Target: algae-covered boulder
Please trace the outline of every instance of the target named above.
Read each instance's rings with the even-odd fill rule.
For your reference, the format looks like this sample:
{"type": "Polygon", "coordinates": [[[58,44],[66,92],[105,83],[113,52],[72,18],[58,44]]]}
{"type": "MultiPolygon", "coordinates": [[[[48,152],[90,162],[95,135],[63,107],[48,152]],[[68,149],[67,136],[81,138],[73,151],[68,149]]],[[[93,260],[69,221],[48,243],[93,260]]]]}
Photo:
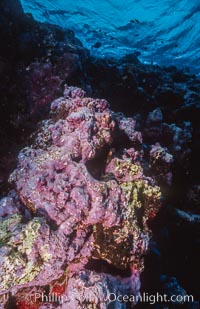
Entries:
{"type": "MultiPolygon", "coordinates": [[[[45,305],[42,292],[49,297],[53,294],[66,296],[62,308],[108,308],[108,293],[139,295],[140,283],[140,274],[143,268],[143,256],[147,252],[151,235],[147,222],[154,218],[160,206],[161,193],[159,188],[151,177],[144,175],[143,166],[144,162],[142,140],[142,134],[135,129],[136,123],[132,118],[127,118],[122,114],[112,112],[105,100],[87,98],[82,90],[74,87],[66,87],[64,96],[54,101],[51,106],[51,116],[49,120],[43,121],[32,145],[19,152],[17,169],[10,175],[10,180],[13,184],[19,201],[17,206],[13,203],[4,204],[4,214],[1,220],[1,246],[0,250],[1,274],[0,286],[2,295],[11,292],[18,307],[23,308],[20,295],[29,294],[33,287],[36,295],[34,305],[43,308],[49,308],[47,304],[56,305],[53,299],[48,298],[45,305]],[[71,294],[69,286],[73,287],[76,302],[72,305],[71,300],[66,298],[71,294]],[[5,211],[6,206],[8,210],[13,207],[17,211],[5,211]],[[90,296],[86,295],[90,285],[90,296]]],[[[24,298],[23,303],[28,303],[28,299],[24,298]]]]}

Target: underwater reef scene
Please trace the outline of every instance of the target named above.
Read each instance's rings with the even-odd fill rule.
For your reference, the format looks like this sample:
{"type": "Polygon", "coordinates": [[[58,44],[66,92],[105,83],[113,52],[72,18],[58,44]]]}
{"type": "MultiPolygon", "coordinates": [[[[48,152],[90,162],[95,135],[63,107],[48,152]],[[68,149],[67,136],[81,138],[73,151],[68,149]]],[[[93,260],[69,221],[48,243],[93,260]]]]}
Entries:
{"type": "Polygon", "coordinates": [[[89,49],[92,55],[107,59],[108,57],[120,58],[126,54],[135,52],[139,57],[139,59],[148,63],[153,63],[165,65],[175,65],[179,67],[188,66],[198,74],[200,67],[199,45],[200,37],[200,32],[199,23],[200,13],[199,0],[190,1],[186,0],[177,1],[171,0],[157,0],[156,2],[151,0],[126,0],[125,2],[121,0],[75,0],[58,0],[54,1],[50,0],[21,0],[25,12],[31,12],[36,20],[53,23],[62,27],[72,29],[85,47],[89,49]]]}
{"type": "MultiPolygon", "coordinates": [[[[102,35],[91,32],[89,44],[82,40],[85,29],[82,24],[90,11],[84,11],[80,1],[71,3],[71,11],[75,7],[80,18],[80,25],[70,24],[70,10],[66,1],[58,1],[62,9],[53,10],[53,1],[34,1],[0,0],[0,9],[0,159],[0,309],[80,309],[183,308],[200,309],[200,291],[199,287],[200,269],[200,179],[199,169],[200,147],[200,81],[198,73],[198,52],[187,68],[179,60],[179,68],[173,65],[173,52],[167,54],[160,66],[142,60],[137,52],[131,52],[132,45],[120,47],[118,58],[104,51],[106,44],[102,35]],[[61,27],[65,17],[69,27],[61,27]],[[59,15],[60,22],[50,17],[59,15]]],[[[144,30],[146,26],[135,18],[131,24],[117,29],[130,35],[137,26],[144,30]]],[[[194,1],[188,8],[189,13],[185,14],[191,25],[197,13],[194,1]]],[[[138,12],[141,1],[134,1],[138,12]]],[[[113,5],[112,1],[106,1],[109,7],[113,5]]],[[[86,9],[91,1],[86,1],[86,9]]],[[[116,2],[112,12],[118,7],[116,2]]],[[[142,50],[142,40],[138,43],[142,50]]],[[[151,40],[147,40],[147,44],[152,45],[151,40]]]]}

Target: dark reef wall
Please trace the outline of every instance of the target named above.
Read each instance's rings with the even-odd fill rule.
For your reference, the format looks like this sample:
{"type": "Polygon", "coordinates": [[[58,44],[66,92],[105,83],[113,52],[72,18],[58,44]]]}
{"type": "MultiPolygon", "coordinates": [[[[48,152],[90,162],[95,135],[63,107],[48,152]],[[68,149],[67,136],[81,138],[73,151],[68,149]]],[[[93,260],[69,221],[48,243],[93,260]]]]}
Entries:
{"type": "Polygon", "coordinates": [[[72,31],[64,31],[58,27],[35,22],[30,14],[24,14],[19,1],[1,1],[0,6],[0,38],[1,42],[0,47],[0,98],[1,102],[0,107],[0,137],[2,141],[0,169],[1,171],[1,188],[6,179],[9,171],[9,161],[12,169],[15,160],[14,158],[19,145],[23,144],[30,133],[33,129],[37,120],[44,118],[49,109],[51,101],[60,95],[63,90],[64,83],[73,81],[74,76],[82,77],[82,61],[88,57],[88,51],[85,50],[79,40],[76,39],[72,31]]]}
{"type": "MultiPolygon", "coordinates": [[[[100,60],[92,57],[70,30],[65,31],[57,26],[36,22],[30,14],[24,14],[19,1],[0,1],[0,185],[2,199],[0,200],[1,228],[0,239],[1,271],[8,276],[1,280],[1,294],[12,290],[14,297],[9,296],[8,302],[2,298],[0,308],[25,309],[48,308],[39,304],[28,304],[24,297],[29,292],[68,293],[71,288],[78,300],[77,283],[83,292],[87,282],[97,303],[108,308],[106,303],[102,304],[102,291],[97,288],[101,282],[104,290],[111,291],[117,288],[121,293],[139,292],[141,280],[141,291],[171,294],[192,294],[195,298],[194,304],[185,304],[186,308],[199,308],[200,246],[200,178],[199,169],[200,147],[200,80],[195,76],[174,67],[162,67],[141,64],[135,55],[129,55],[119,60],[100,60]],[[125,199],[129,207],[122,216],[125,199]],[[110,245],[120,255],[112,256],[110,245]],[[101,210],[95,203],[96,197],[102,205],[101,210]],[[130,221],[135,223],[136,231],[130,227],[130,221]],[[159,186],[162,196],[162,208],[160,204],[159,186]],[[13,173],[8,183],[8,177],[15,168],[13,173]],[[82,87],[77,89],[68,86],[82,87]],[[127,242],[121,241],[124,236],[127,242]],[[26,146],[25,150],[17,153],[26,146]],[[109,101],[110,107],[104,99],[109,101]]],[[[76,303],[76,307],[64,305],[63,309],[76,308],[81,303],[76,303]]],[[[163,308],[161,304],[154,308],[163,308]]]]}

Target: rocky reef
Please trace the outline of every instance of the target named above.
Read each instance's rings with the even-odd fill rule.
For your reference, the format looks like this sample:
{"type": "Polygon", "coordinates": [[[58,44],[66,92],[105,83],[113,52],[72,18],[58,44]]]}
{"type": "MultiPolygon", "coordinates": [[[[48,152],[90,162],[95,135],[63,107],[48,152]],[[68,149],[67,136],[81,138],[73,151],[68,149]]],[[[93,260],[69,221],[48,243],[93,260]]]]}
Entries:
{"type": "MultiPolygon", "coordinates": [[[[161,193],[153,178],[145,176],[143,169],[143,158],[142,135],[135,129],[136,123],[132,118],[127,118],[122,114],[111,111],[106,100],[85,97],[84,91],[79,88],[71,87],[65,87],[64,95],[51,103],[51,118],[42,122],[39,131],[35,137],[32,145],[21,150],[18,156],[18,163],[17,168],[10,176],[10,182],[14,183],[14,190],[1,200],[1,242],[0,255],[2,276],[1,281],[1,294],[10,293],[15,299],[17,308],[23,308],[19,295],[28,289],[48,290],[50,296],[62,278],[62,293],[69,299],[72,292],[76,301],[63,303],[63,308],[90,308],[107,308],[108,302],[107,297],[108,293],[139,295],[140,287],[140,274],[144,267],[143,257],[148,250],[151,234],[148,224],[155,216],[161,206],[161,193]]],[[[36,305],[39,309],[41,299],[37,299],[36,305]]],[[[42,308],[49,308],[44,303],[42,308]]]]}
{"type": "MultiPolygon", "coordinates": [[[[127,309],[136,303],[109,302],[109,294],[138,296],[142,292],[176,295],[192,294],[195,302],[186,304],[186,308],[198,308],[200,300],[198,281],[200,276],[199,259],[200,212],[199,183],[200,179],[198,166],[200,153],[199,138],[200,131],[199,118],[199,94],[200,80],[187,70],[181,71],[174,67],[162,67],[142,64],[134,54],[118,59],[97,59],[91,56],[71,30],[64,30],[57,26],[36,22],[30,14],[24,14],[19,0],[0,2],[0,40],[5,43],[0,45],[0,137],[1,141],[0,154],[0,273],[0,308],[10,309],[83,308],[112,308],[127,309]]],[[[136,308],[146,308],[147,304],[139,303],[136,308]]],[[[163,308],[163,304],[156,304],[155,308],[163,308]]],[[[179,304],[172,304],[173,309],[179,304]]]]}
{"type": "Polygon", "coordinates": [[[1,98],[0,111],[0,136],[3,146],[0,150],[0,192],[6,192],[8,175],[15,166],[17,153],[22,146],[31,132],[33,132],[38,119],[44,119],[47,115],[52,101],[63,93],[64,82],[72,83],[75,75],[82,79],[82,62],[88,57],[89,53],[82,45],[71,30],[64,30],[54,25],[47,24],[36,22],[30,14],[24,14],[20,1],[16,0],[6,0],[0,2],[0,38],[1,42],[0,51],[0,94],[1,98]]]}

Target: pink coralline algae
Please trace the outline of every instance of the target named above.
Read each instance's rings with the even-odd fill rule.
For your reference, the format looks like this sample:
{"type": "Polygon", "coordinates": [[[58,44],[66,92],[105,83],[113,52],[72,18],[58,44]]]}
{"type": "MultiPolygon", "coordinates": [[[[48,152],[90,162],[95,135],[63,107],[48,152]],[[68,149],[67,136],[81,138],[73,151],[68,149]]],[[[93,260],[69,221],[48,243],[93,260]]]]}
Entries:
{"type": "Polygon", "coordinates": [[[43,115],[49,111],[50,103],[61,94],[62,84],[65,80],[70,78],[76,72],[80,69],[80,60],[78,55],[70,53],[66,53],[61,57],[56,57],[54,65],[50,61],[42,62],[35,62],[31,63],[28,67],[24,68],[23,67],[25,78],[26,98],[29,106],[32,118],[39,117],[41,113],[43,115]]]}
{"type": "Polygon", "coordinates": [[[42,111],[48,110],[48,108],[52,100],[56,98],[60,93],[60,88],[62,80],[58,75],[53,72],[53,67],[51,63],[42,63],[36,62],[29,65],[26,69],[25,75],[26,79],[25,81],[26,87],[27,102],[28,102],[30,109],[31,115],[34,117],[42,111]]]}
{"type": "MultiPolygon", "coordinates": [[[[131,118],[125,118],[124,114],[112,112],[105,100],[88,98],[81,89],[73,87],[65,87],[64,96],[51,103],[51,118],[42,122],[38,133],[31,147],[27,147],[19,153],[17,169],[11,174],[10,179],[14,186],[14,192],[1,200],[0,255],[1,274],[0,283],[1,298],[8,294],[13,296],[18,308],[54,308],[58,305],[62,308],[108,308],[108,293],[119,295],[140,295],[140,274],[143,269],[143,257],[148,250],[151,233],[148,223],[154,218],[161,205],[161,193],[153,178],[145,176],[143,169],[144,158],[141,133],[136,131],[136,122],[131,118]],[[43,303],[42,292],[49,297],[54,294],[64,296],[64,302],[59,304],[49,298],[43,303]],[[28,301],[25,296],[32,292],[40,296],[34,301],[28,301]],[[69,299],[73,295],[73,301],[69,299]]],[[[161,153],[161,161],[171,165],[172,158],[157,146],[151,150],[151,158],[156,160],[155,153],[161,153]]],[[[125,308],[117,301],[112,304],[117,308],[125,308]]]]}

